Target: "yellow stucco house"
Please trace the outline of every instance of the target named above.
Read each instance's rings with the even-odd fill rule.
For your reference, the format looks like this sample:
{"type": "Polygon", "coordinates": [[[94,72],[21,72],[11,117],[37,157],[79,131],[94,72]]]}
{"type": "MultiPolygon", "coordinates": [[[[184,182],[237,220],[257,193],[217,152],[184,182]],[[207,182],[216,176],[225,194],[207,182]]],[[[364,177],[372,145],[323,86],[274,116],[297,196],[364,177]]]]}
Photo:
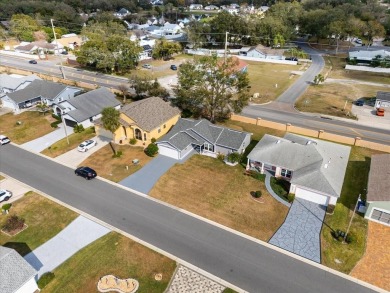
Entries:
{"type": "Polygon", "coordinates": [[[179,120],[181,112],[178,108],[171,106],[170,102],[166,102],[158,97],[152,97],[125,105],[120,110],[120,120],[121,126],[116,131],[114,137],[98,123],[96,124],[95,128],[98,135],[113,139],[115,143],[121,144],[125,144],[129,143],[130,139],[134,138],[146,145],[150,143],[152,138],[157,139],[166,134],[176,123],[179,120]]]}

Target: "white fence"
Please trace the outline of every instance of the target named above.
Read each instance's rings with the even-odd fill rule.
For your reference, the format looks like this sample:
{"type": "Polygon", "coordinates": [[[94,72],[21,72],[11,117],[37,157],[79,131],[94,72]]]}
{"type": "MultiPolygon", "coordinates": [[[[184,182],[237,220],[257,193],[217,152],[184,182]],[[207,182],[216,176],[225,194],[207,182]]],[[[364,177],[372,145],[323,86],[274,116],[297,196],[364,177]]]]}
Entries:
{"type": "Polygon", "coordinates": [[[381,68],[375,67],[377,68],[365,66],[347,65],[345,67],[346,70],[360,71],[369,72],[382,73],[386,73],[390,74],[390,68],[381,68]]]}
{"type": "Polygon", "coordinates": [[[297,61],[283,60],[272,59],[260,58],[253,57],[241,56],[236,56],[239,58],[243,60],[253,61],[260,62],[272,63],[281,64],[293,65],[297,65],[298,62],[297,61]]]}

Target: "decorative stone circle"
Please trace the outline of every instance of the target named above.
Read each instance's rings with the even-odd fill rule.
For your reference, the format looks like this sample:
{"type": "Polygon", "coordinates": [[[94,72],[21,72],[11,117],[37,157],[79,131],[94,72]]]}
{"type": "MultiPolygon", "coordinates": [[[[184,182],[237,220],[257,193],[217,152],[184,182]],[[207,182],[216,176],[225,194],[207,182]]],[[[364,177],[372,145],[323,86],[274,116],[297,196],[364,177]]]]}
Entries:
{"type": "Polygon", "coordinates": [[[101,277],[97,285],[97,287],[98,291],[103,292],[107,292],[114,291],[122,293],[133,293],[137,291],[139,287],[139,283],[137,280],[129,278],[127,279],[121,279],[116,277],[112,275],[107,275],[102,277],[101,277]]]}
{"type": "Polygon", "coordinates": [[[162,273],[157,273],[157,275],[156,273],[154,277],[156,281],[161,281],[162,279],[162,273]]]}

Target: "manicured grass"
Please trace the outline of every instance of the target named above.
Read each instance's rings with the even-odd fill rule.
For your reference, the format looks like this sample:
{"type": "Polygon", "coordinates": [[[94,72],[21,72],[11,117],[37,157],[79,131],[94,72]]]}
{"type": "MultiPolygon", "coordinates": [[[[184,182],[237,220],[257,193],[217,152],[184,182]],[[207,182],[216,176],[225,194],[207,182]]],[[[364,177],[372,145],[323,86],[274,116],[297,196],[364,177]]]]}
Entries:
{"type": "MultiPolygon", "coordinates": [[[[28,192],[26,195],[12,204],[9,215],[15,215],[15,214],[25,219],[25,223],[29,227],[13,237],[8,236],[4,233],[0,233],[0,244],[9,247],[13,248],[18,251],[21,255],[25,255],[50,239],[58,233],[79,215],[78,214],[33,192],[28,192]]],[[[0,226],[2,227],[8,217],[8,215],[0,215],[0,226]]]]}
{"type": "Polygon", "coordinates": [[[232,167],[225,164],[217,159],[199,155],[195,155],[183,164],[177,164],[162,176],[149,194],[154,197],[234,229],[251,236],[267,241],[279,227],[282,223],[287,213],[288,209],[270,196],[266,190],[264,183],[249,176],[244,176],[244,168],[239,165],[232,167]],[[258,190],[262,192],[261,203],[252,200],[251,192],[258,190]]]}
{"type": "Polygon", "coordinates": [[[318,113],[347,118],[355,118],[351,112],[353,101],[363,98],[370,98],[376,96],[376,92],[381,90],[387,92],[390,88],[359,84],[349,84],[340,82],[342,83],[328,83],[310,86],[303,96],[302,95],[295,105],[297,109],[304,112],[318,113]]]}
{"type": "Polygon", "coordinates": [[[291,74],[291,71],[295,71],[304,70],[303,66],[295,65],[291,65],[277,64],[262,62],[257,62],[244,60],[248,65],[248,75],[250,82],[251,89],[250,90],[251,94],[258,93],[260,94],[259,98],[253,99],[252,97],[252,103],[265,103],[274,100],[288,88],[297,78],[297,76],[291,74]],[[274,85],[277,84],[277,87],[274,85]]]}
{"type": "Polygon", "coordinates": [[[91,155],[84,161],[79,166],[88,166],[96,170],[97,174],[111,181],[118,182],[142,168],[145,164],[149,162],[152,158],[148,156],[144,153],[143,147],[134,146],[126,145],[115,145],[116,151],[122,151],[123,155],[119,158],[113,158],[113,152],[109,144],[91,155]],[[139,159],[139,164],[134,166],[132,162],[135,159],[139,159]],[[128,166],[128,169],[125,167],[128,166]]]}
{"type": "Polygon", "coordinates": [[[356,147],[352,147],[343,185],[342,192],[334,211],[334,215],[326,215],[321,235],[321,241],[322,263],[329,267],[348,274],[364,254],[367,230],[367,222],[361,214],[355,214],[351,227],[350,232],[355,240],[350,244],[343,244],[337,241],[332,237],[331,232],[338,229],[346,231],[350,219],[359,194],[362,194],[362,198],[365,199],[365,190],[367,187],[368,176],[370,165],[371,155],[379,152],[368,149],[356,147]]]}
{"type": "Polygon", "coordinates": [[[175,262],[115,232],[111,232],[81,250],[53,271],[56,277],[49,285],[42,290],[42,293],[49,292],[97,292],[96,286],[99,279],[105,275],[110,274],[114,275],[119,278],[135,278],[139,283],[139,290],[136,292],[164,292],[171,278],[176,266],[175,262]],[[156,281],[153,276],[158,273],[162,273],[162,281],[156,281]]]}
{"type": "Polygon", "coordinates": [[[68,136],[69,140],[69,146],[66,138],[60,140],[41,152],[43,154],[53,158],[58,156],[71,150],[75,148],[82,142],[95,136],[96,136],[95,132],[93,127],[92,127],[85,129],[83,132],[79,133],[72,133],[72,134],[68,136]]]}
{"type": "MultiPolygon", "coordinates": [[[[253,141],[258,141],[266,134],[282,137],[284,136],[286,132],[269,128],[259,126],[252,124],[235,121],[229,120],[228,120],[223,123],[221,123],[221,125],[234,129],[247,132],[252,133],[251,140],[252,138],[251,146],[253,141]]],[[[250,149],[249,151],[253,149],[254,145],[251,149],[249,146],[246,148],[246,152],[250,149]]]]}
{"type": "Polygon", "coordinates": [[[40,137],[55,130],[50,125],[50,123],[55,120],[48,114],[44,115],[41,113],[33,111],[29,111],[16,115],[10,113],[0,116],[0,134],[7,135],[14,143],[21,144],[40,137]],[[21,121],[21,125],[17,125],[17,121],[21,121]]]}
{"type": "Polygon", "coordinates": [[[228,288],[225,289],[225,291],[224,289],[222,293],[238,293],[232,289],[228,288]]]}
{"type": "Polygon", "coordinates": [[[270,183],[271,187],[276,194],[283,199],[287,201],[288,200],[289,188],[290,183],[284,180],[273,177],[271,177],[270,183]]]}

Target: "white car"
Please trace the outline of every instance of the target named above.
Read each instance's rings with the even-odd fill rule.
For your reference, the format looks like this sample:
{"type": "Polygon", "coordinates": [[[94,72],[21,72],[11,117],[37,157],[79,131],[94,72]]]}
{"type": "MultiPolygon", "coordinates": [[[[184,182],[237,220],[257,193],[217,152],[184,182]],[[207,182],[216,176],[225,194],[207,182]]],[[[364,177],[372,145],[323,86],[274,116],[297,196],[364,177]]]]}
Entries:
{"type": "Polygon", "coordinates": [[[146,64],[142,65],[142,68],[150,69],[153,67],[149,64],[146,64]]]}
{"type": "Polygon", "coordinates": [[[78,146],[78,151],[82,152],[86,152],[93,147],[97,145],[97,142],[93,140],[87,140],[83,142],[78,146]]]}
{"type": "Polygon", "coordinates": [[[6,136],[2,135],[0,135],[0,144],[3,145],[9,143],[10,143],[10,139],[6,136]]]}
{"type": "Polygon", "coordinates": [[[11,198],[12,196],[12,192],[9,191],[4,189],[0,189],[0,202],[4,201],[8,201],[10,197],[11,198]]]}

